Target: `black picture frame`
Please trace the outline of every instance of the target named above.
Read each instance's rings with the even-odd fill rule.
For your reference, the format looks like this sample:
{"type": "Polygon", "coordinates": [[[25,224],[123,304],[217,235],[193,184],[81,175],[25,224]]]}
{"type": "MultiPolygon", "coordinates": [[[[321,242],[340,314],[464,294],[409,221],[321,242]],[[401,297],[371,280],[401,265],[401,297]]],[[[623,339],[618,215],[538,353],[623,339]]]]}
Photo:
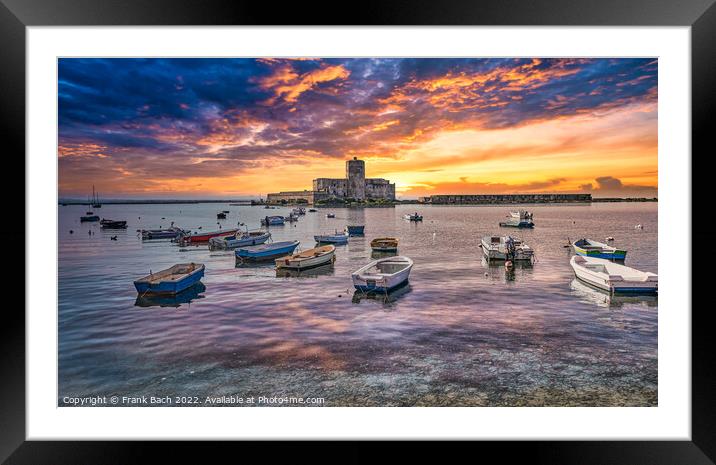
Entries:
{"type": "MultiPolygon", "coordinates": [[[[691,26],[692,117],[692,165],[699,161],[706,162],[712,149],[709,136],[716,132],[716,7],[713,0],[530,0],[508,0],[489,2],[454,0],[408,2],[399,0],[365,1],[355,4],[313,2],[296,8],[278,7],[272,2],[249,2],[237,0],[0,0],[0,101],[5,169],[12,173],[25,172],[25,129],[25,28],[30,26],[141,25],[426,25],[457,26],[472,25],[503,26],[691,26]]],[[[461,443],[454,451],[474,455],[467,447],[501,455],[503,461],[550,463],[708,464],[716,461],[716,377],[709,316],[712,305],[697,305],[700,292],[707,288],[706,273],[698,272],[703,263],[692,259],[692,308],[667,309],[671,311],[692,312],[692,441],[537,441],[461,443]]],[[[25,441],[25,319],[19,305],[8,305],[3,308],[0,331],[0,459],[12,463],[133,463],[141,460],[145,452],[160,452],[164,462],[195,454],[205,457],[217,456],[215,443],[73,442],[25,441]]],[[[21,255],[17,243],[25,243],[25,207],[12,200],[5,208],[15,227],[0,228],[0,237],[13,254],[21,255]]],[[[707,211],[708,169],[692,171],[692,213],[707,211]]],[[[359,449],[352,443],[344,461],[371,459],[377,446],[365,445],[359,449]]],[[[714,229],[708,219],[692,232],[693,245],[710,237],[714,229]]],[[[3,184],[5,199],[16,199],[21,186],[8,180],[3,184]]],[[[18,266],[3,270],[5,284],[17,282],[20,272],[18,266]]],[[[264,444],[243,444],[246,457],[267,451],[264,444]]],[[[287,453],[291,456],[301,455],[306,448],[291,442],[287,453]]],[[[409,443],[410,454],[423,454],[425,444],[409,443]]],[[[339,443],[322,446],[322,452],[331,456],[339,443]]],[[[25,263],[24,257],[17,256],[13,263],[25,263]]]]}

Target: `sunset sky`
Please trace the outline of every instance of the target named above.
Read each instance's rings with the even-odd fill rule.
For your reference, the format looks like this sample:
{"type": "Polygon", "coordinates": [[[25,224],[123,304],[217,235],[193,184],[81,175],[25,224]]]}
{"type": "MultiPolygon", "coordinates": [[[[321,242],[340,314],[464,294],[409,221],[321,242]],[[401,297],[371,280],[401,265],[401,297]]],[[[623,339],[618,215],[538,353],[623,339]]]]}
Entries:
{"type": "Polygon", "coordinates": [[[59,197],[85,199],[94,184],[103,198],[232,198],[265,196],[267,192],[310,189],[313,177],[345,177],[345,160],[356,156],[366,161],[367,177],[383,177],[395,182],[399,199],[446,193],[501,193],[588,192],[596,196],[657,197],[657,59],[389,59],[382,58],[262,59],[59,59],[59,197]]]}

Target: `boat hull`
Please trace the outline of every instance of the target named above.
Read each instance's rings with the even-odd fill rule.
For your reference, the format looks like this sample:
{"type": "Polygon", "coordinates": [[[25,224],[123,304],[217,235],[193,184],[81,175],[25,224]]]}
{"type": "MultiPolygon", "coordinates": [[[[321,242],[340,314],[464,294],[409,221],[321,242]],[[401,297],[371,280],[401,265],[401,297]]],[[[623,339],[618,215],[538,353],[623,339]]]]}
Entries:
{"type": "MultiPolygon", "coordinates": [[[[580,263],[574,256],[570,262],[577,279],[586,284],[599,289],[612,293],[652,294],[658,292],[658,277],[652,273],[643,273],[636,270],[632,270],[639,273],[638,277],[625,277],[619,274],[615,271],[611,272],[605,271],[595,271],[589,268],[589,265],[599,267],[600,260],[609,261],[605,259],[597,259],[591,260],[587,259],[586,263],[580,263]]],[[[624,270],[628,267],[620,267],[624,270]]]]}
{"type": "Polygon", "coordinates": [[[349,235],[342,236],[344,235],[330,236],[320,236],[316,235],[318,236],[314,236],[314,240],[318,243],[331,244],[346,244],[348,241],[349,235]]]}
{"type": "Polygon", "coordinates": [[[229,240],[225,240],[221,237],[212,238],[209,243],[212,248],[223,249],[234,249],[234,248],[251,246],[264,244],[271,236],[269,232],[264,234],[248,237],[244,237],[237,239],[229,240]]]}
{"type": "Polygon", "coordinates": [[[499,225],[501,227],[510,227],[523,229],[527,228],[528,229],[534,228],[534,223],[530,222],[500,222],[499,225]]]}
{"type": "Polygon", "coordinates": [[[315,257],[306,258],[297,260],[289,256],[277,259],[276,264],[277,268],[297,271],[301,271],[315,268],[329,264],[334,262],[335,258],[335,248],[331,247],[333,250],[330,251],[315,257]]]}
{"type": "Polygon", "coordinates": [[[627,251],[610,246],[599,242],[588,240],[582,240],[572,243],[573,250],[578,255],[591,258],[598,258],[610,260],[624,261],[626,257],[627,251]]]}
{"type": "Polygon", "coordinates": [[[178,280],[172,280],[160,281],[156,283],[147,282],[142,280],[138,280],[134,282],[135,288],[140,295],[175,295],[185,290],[199,282],[203,278],[205,269],[204,264],[197,268],[197,269],[178,280]]]}
{"type": "Polygon", "coordinates": [[[232,235],[239,231],[236,229],[229,229],[231,230],[218,231],[187,236],[186,239],[193,243],[202,242],[209,242],[211,238],[230,235],[232,235]]]}
{"type": "Polygon", "coordinates": [[[263,246],[253,246],[255,247],[260,247],[255,249],[250,248],[240,249],[236,250],[235,254],[238,259],[249,261],[261,261],[275,259],[287,255],[292,254],[300,242],[296,241],[289,244],[283,245],[279,247],[267,248],[263,248],[263,246]]]}
{"type": "Polygon", "coordinates": [[[81,223],[82,222],[95,222],[100,221],[100,220],[99,216],[84,216],[80,218],[81,223]]]}

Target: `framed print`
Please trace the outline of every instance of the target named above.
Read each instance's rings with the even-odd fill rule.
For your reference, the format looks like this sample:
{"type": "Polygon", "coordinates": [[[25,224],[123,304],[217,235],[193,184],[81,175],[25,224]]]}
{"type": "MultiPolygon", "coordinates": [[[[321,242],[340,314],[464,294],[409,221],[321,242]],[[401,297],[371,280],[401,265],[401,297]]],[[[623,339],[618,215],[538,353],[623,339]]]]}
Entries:
{"type": "MultiPolygon", "coordinates": [[[[3,2],[3,124],[14,153],[24,153],[25,189],[25,313],[8,314],[4,327],[3,457],[14,463],[97,461],[107,449],[122,462],[124,440],[477,440],[479,447],[556,463],[712,463],[714,455],[713,366],[706,317],[696,298],[709,272],[703,269],[707,227],[693,228],[692,212],[703,211],[707,170],[691,170],[712,126],[716,8],[708,1],[678,5],[507,2],[496,6],[450,2],[439,12],[387,3],[359,10],[351,19],[291,14],[219,1],[198,7],[174,3],[86,5],[80,2],[3,2]]],[[[19,259],[7,262],[8,288],[17,281],[19,259]]],[[[13,220],[4,232],[8,245],[21,241],[13,220]]]]}

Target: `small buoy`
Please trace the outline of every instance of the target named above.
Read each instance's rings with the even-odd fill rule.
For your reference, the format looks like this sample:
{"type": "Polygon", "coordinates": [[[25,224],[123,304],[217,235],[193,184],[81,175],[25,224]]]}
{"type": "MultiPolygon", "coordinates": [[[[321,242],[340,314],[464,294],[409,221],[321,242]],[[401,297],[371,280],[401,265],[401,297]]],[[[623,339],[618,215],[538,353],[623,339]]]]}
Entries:
{"type": "Polygon", "coordinates": [[[164,217],[160,218],[163,220],[166,218],[164,217]]]}
{"type": "Polygon", "coordinates": [[[89,232],[88,230],[88,234],[91,235],[92,233],[91,229],[89,232]]]}
{"type": "Polygon", "coordinates": [[[69,230],[69,233],[72,234],[73,234],[73,230],[69,230]]]}
{"type": "Polygon", "coordinates": [[[486,272],[485,271],[484,276],[489,276],[489,274],[490,273],[486,272]]]}
{"type": "Polygon", "coordinates": [[[338,296],[339,298],[343,296],[341,294],[340,293],[338,296]]]}

